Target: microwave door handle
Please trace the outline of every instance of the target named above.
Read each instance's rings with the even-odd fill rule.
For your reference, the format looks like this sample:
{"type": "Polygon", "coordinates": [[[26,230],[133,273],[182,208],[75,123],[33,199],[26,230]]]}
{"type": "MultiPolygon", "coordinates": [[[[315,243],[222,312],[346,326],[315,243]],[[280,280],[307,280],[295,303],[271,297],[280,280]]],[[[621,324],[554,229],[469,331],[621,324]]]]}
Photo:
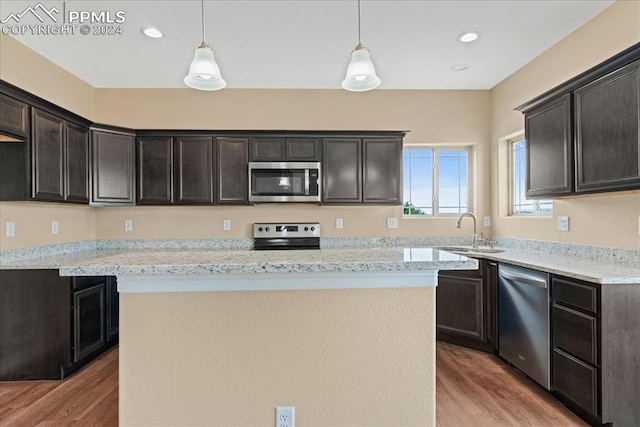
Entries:
{"type": "Polygon", "coordinates": [[[309,194],[310,179],[309,174],[309,169],[307,168],[304,169],[305,177],[305,195],[308,196],[309,194]]]}

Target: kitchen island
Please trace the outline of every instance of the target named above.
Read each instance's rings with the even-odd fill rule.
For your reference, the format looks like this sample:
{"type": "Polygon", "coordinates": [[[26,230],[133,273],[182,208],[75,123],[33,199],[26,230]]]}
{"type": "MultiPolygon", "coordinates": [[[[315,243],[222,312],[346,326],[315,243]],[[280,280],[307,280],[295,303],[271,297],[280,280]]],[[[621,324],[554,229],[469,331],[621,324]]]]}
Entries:
{"type": "Polygon", "coordinates": [[[477,269],[477,261],[462,256],[429,248],[380,248],[372,249],[325,249],[318,251],[125,251],[81,259],[60,266],[60,275],[117,275],[120,295],[120,349],[119,416],[121,425],[274,425],[275,406],[295,406],[298,425],[435,425],[435,289],[438,269],[477,269]]]}

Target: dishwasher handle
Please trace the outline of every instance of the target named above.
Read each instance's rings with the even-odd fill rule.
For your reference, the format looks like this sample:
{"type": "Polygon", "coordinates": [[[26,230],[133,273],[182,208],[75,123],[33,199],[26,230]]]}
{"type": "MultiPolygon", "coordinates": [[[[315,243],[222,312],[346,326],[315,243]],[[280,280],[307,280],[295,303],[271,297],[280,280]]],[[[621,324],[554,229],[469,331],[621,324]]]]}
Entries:
{"type": "Polygon", "coordinates": [[[508,272],[506,268],[502,268],[499,273],[500,277],[508,281],[513,282],[526,284],[534,287],[546,289],[548,286],[548,282],[545,280],[525,273],[520,271],[516,273],[509,271],[508,272]]]}

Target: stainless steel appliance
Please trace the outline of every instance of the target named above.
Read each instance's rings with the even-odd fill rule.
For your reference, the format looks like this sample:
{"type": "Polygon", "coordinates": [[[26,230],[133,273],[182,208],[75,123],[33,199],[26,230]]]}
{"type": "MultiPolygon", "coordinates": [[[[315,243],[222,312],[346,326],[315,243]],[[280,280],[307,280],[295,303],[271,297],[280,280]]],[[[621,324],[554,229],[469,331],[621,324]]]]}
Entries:
{"type": "Polygon", "coordinates": [[[320,202],[320,193],[321,173],[320,162],[249,162],[249,202],[320,202]]]}
{"type": "Polygon", "coordinates": [[[254,223],[254,250],[280,250],[303,249],[320,249],[320,223],[254,223]]]}
{"type": "Polygon", "coordinates": [[[549,390],[550,386],[550,307],[549,274],[524,268],[500,264],[499,269],[498,300],[499,311],[498,315],[499,355],[537,382],[549,390]]]}

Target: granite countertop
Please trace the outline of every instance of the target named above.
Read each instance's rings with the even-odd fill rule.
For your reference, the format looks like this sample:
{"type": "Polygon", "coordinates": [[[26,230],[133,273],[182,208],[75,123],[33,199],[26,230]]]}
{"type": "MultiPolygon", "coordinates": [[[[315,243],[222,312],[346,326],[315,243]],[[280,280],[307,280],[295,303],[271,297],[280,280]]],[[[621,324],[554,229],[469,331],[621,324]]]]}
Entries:
{"type": "Polygon", "coordinates": [[[518,249],[506,249],[502,252],[494,253],[487,253],[473,252],[472,246],[463,246],[470,251],[465,253],[467,256],[486,259],[538,270],[554,274],[600,284],[640,284],[640,265],[635,266],[608,262],[601,262],[590,259],[518,249]]]}
{"type": "Polygon", "coordinates": [[[465,269],[472,270],[478,267],[477,261],[464,256],[431,248],[393,248],[356,249],[336,248],[317,250],[269,251],[237,250],[150,250],[87,251],[63,256],[39,258],[2,264],[2,269],[43,268],[59,269],[62,276],[129,275],[154,275],[280,273],[367,272],[418,271],[448,269],[465,269]]]}

